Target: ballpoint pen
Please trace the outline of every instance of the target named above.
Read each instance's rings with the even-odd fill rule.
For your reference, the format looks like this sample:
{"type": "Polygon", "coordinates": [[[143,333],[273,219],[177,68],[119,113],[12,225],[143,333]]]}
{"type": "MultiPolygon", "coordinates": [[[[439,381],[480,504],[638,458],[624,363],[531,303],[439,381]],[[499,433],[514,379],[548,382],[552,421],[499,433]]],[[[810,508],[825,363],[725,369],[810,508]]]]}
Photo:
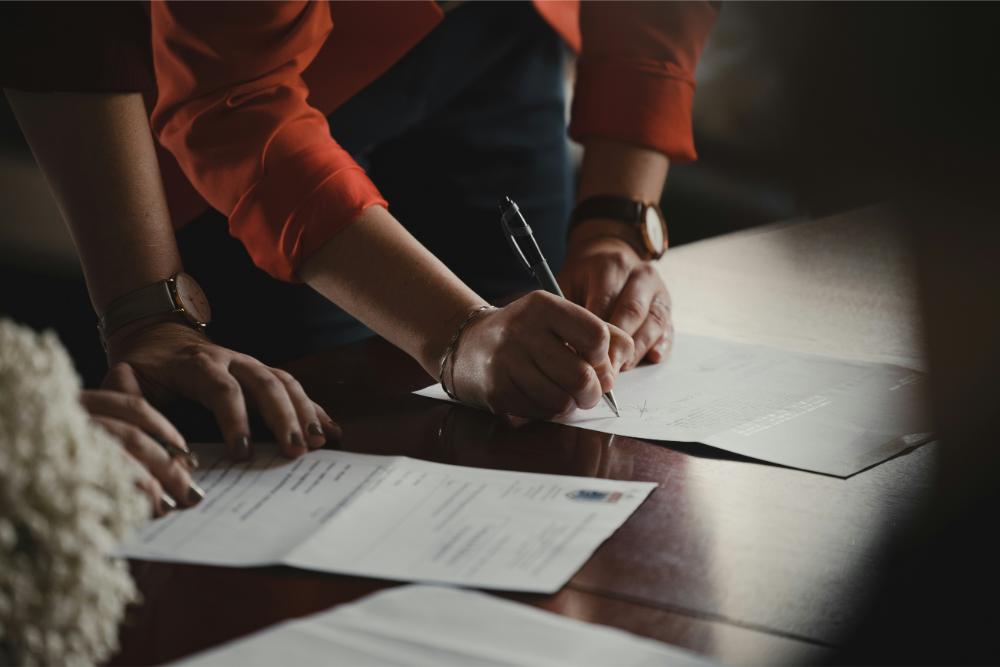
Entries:
{"type": "MultiPolygon", "coordinates": [[[[516,254],[530,273],[535,277],[542,289],[548,292],[565,298],[533,235],[532,231],[515,202],[509,196],[500,205],[501,221],[507,240],[516,254]]],[[[621,417],[613,392],[609,391],[602,396],[616,416],[621,417]]]]}

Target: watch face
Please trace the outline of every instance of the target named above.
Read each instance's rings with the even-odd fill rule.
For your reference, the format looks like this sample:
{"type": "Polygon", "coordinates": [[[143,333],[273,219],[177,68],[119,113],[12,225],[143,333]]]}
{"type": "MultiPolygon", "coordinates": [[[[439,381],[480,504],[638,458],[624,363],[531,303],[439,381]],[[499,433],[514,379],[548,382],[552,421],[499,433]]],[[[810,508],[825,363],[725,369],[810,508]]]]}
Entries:
{"type": "Polygon", "coordinates": [[[211,311],[206,296],[196,281],[186,273],[179,273],[175,279],[175,286],[178,305],[182,307],[189,319],[198,324],[207,324],[211,319],[211,311]]]}
{"type": "Polygon", "coordinates": [[[655,256],[662,254],[665,249],[664,223],[656,207],[652,206],[646,206],[643,220],[643,226],[644,236],[648,246],[648,250],[655,256]]]}

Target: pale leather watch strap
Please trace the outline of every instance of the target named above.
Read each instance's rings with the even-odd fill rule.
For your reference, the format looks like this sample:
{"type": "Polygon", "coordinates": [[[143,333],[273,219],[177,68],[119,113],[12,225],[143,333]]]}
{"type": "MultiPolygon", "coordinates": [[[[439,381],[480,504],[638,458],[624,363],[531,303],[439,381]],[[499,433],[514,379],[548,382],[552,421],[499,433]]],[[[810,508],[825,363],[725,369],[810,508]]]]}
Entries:
{"type": "Polygon", "coordinates": [[[171,314],[179,309],[174,300],[170,284],[175,278],[170,278],[133,291],[113,301],[99,320],[98,327],[103,338],[107,338],[118,329],[132,321],[155,315],[171,314]]]}

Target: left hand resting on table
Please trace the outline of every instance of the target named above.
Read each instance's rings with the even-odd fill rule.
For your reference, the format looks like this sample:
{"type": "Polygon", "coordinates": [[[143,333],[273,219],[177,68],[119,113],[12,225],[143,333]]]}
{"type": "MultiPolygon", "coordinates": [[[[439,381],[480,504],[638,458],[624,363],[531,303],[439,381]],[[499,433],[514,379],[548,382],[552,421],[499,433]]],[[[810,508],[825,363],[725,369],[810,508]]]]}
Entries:
{"type": "Polygon", "coordinates": [[[599,236],[570,243],[568,256],[558,278],[567,298],[620,328],[633,337],[635,348],[635,356],[623,365],[622,370],[633,368],[644,360],[656,364],[667,359],[672,348],[673,336],[670,295],[654,263],[643,259],[627,241],[611,236],[599,236]]]}
{"type": "Polygon", "coordinates": [[[285,371],[267,366],[254,358],[215,344],[201,333],[181,323],[167,321],[131,327],[125,326],[108,340],[109,370],[102,387],[146,398],[156,405],[163,405],[177,397],[193,399],[213,412],[233,459],[241,462],[251,457],[248,407],[255,406],[274,435],[283,454],[293,459],[312,449],[324,446],[328,439],[339,440],[342,431],[322,407],[309,398],[297,380],[285,371]]]}

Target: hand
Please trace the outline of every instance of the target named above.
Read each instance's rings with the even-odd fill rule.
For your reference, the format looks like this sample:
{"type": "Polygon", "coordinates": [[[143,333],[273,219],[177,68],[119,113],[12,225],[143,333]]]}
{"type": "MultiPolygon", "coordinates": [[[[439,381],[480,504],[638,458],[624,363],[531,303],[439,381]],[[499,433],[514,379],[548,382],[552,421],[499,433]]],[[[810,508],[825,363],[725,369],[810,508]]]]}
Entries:
{"type": "Polygon", "coordinates": [[[622,370],[633,368],[645,359],[652,363],[658,363],[668,358],[673,342],[670,295],[654,263],[642,259],[632,246],[625,240],[611,236],[599,236],[571,243],[569,254],[558,279],[568,298],[633,337],[635,354],[623,365],[622,370]]]}
{"type": "Polygon", "coordinates": [[[247,460],[250,456],[250,430],[247,412],[248,401],[255,406],[276,438],[283,454],[290,458],[298,457],[311,448],[321,448],[329,438],[338,440],[342,431],[323,409],[308,397],[298,382],[286,371],[268,367],[251,357],[214,344],[200,333],[185,325],[174,322],[163,322],[136,329],[117,332],[109,342],[109,360],[111,367],[102,386],[137,396],[145,396],[155,403],[161,404],[176,396],[193,399],[213,412],[233,460],[247,460]]]}
{"type": "Polygon", "coordinates": [[[126,451],[137,464],[138,487],[150,497],[155,516],[160,516],[180,505],[185,507],[197,504],[204,496],[204,492],[193,482],[185,458],[172,458],[158,442],[166,442],[188,452],[187,446],[182,436],[167,419],[142,398],[108,390],[83,390],[80,397],[81,404],[91,415],[94,421],[119,440],[126,451]]]}
{"type": "Polygon", "coordinates": [[[546,418],[567,413],[575,408],[590,409],[601,400],[602,394],[612,388],[621,365],[633,356],[632,340],[622,331],[567,300],[541,291],[534,291],[504,307],[481,315],[467,326],[459,340],[446,371],[445,380],[459,398],[487,407],[496,414],[510,414],[523,417],[546,418]]]}

